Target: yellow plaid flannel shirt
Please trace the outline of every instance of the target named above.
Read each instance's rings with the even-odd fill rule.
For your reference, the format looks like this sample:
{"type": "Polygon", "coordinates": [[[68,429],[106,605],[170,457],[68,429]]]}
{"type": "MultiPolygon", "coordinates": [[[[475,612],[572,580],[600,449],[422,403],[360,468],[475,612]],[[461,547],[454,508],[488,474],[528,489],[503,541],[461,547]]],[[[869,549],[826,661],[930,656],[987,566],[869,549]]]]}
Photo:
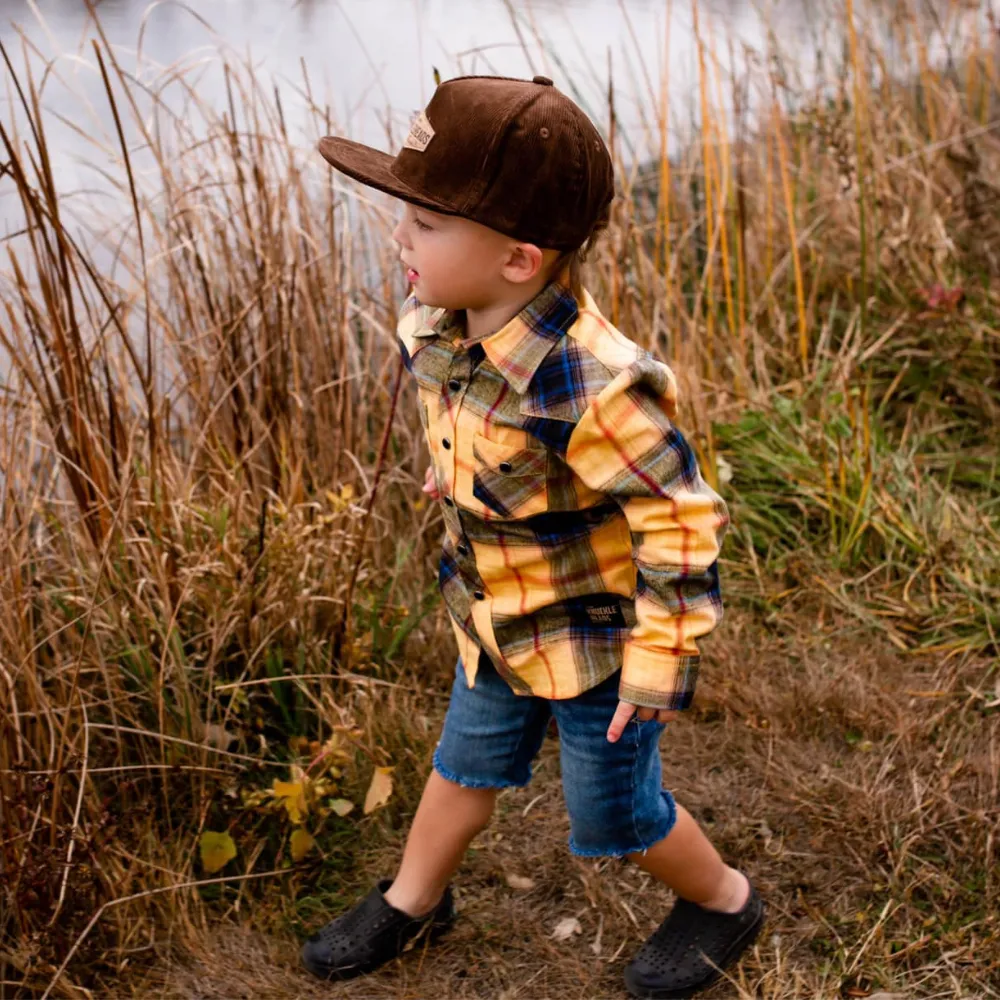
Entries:
{"type": "Polygon", "coordinates": [[[692,449],[672,423],[676,410],[676,383],[671,370],[608,324],[587,292],[579,302],[561,282],[554,282],[503,328],[476,343],[465,341],[460,315],[423,306],[412,295],[402,307],[397,332],[405,363],[417,380],[420,412],[443,505],[445,536],[438,577],[470,688],[483,650],[516,693],[554,699],[569,698],[595,686],[621,668],[620,698],[637,705],[669,709],[688,708],[695,686],[699,656],[696,639],[709,633],[723,618],[716,558],[729,520],[725,503],[702,479],[692,449]]]}

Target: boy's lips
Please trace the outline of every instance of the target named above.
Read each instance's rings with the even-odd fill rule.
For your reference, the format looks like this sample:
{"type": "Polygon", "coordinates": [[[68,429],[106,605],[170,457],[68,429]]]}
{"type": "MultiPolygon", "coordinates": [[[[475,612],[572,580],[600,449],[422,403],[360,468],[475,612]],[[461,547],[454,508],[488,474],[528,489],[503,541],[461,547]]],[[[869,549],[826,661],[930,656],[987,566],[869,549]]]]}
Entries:
{"type": "Polygon", "coordinates": [[[411,267],[408,267],[406,273],[407,279],[410,284],[414,284],[419,278],[419,274],[416,270],[411,267]]]}

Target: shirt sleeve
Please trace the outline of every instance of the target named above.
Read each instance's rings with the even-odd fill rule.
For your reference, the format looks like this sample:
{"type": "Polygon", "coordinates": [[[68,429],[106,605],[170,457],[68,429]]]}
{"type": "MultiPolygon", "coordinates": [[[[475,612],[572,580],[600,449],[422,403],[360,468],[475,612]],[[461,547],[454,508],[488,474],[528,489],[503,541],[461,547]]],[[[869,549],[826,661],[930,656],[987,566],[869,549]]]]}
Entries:
{"type": "Polygon", "coordinates": [[[692,448],[673,424],[676,408],[676,383],[668,367],[653,358],[642,358],[620,371],[590,404],[570,437],[565,460],[586,485],[617,500],[630,527],[637,574],[635,608],[637,621],[625,643],[619,698],[639,706],[678,710],[690,707],[697,678],[699,651],[696,640],[709,634],[723,619],[717,560],[729,519],[725,502],[701,477],[692,448]]]}

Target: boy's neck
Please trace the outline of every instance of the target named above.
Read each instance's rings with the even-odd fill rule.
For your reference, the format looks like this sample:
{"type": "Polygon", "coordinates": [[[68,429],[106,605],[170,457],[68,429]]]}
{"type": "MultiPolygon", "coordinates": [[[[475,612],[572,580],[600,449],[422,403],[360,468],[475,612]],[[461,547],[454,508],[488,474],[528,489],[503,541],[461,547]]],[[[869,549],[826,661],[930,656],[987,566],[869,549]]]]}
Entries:
{"type": "Polygon", "coordinates": [[[465,339],[469,341],[479,341],[500,330],[515,317],[544,290],[555,277],[542,276],[528,287],[523,286],[519,288],[519,293],[504,301],[493,303],[483,308],[465,310],[466,324],[465,339]]]}

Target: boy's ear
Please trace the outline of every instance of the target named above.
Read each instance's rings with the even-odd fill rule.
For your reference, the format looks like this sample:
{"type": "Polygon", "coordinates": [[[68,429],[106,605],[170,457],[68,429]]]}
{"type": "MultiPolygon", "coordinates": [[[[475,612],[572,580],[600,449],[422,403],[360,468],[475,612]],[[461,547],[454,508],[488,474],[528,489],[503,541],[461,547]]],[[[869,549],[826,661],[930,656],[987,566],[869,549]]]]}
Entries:
{"type": "Polygon", "coordinates": [[[507,280],[517,284],[523,283],[531,280],[542,270],[544,263],[543,251],[537,246],[533,244],[520,242],[513,245],[503,268],[503,275],[507,280]]]}

